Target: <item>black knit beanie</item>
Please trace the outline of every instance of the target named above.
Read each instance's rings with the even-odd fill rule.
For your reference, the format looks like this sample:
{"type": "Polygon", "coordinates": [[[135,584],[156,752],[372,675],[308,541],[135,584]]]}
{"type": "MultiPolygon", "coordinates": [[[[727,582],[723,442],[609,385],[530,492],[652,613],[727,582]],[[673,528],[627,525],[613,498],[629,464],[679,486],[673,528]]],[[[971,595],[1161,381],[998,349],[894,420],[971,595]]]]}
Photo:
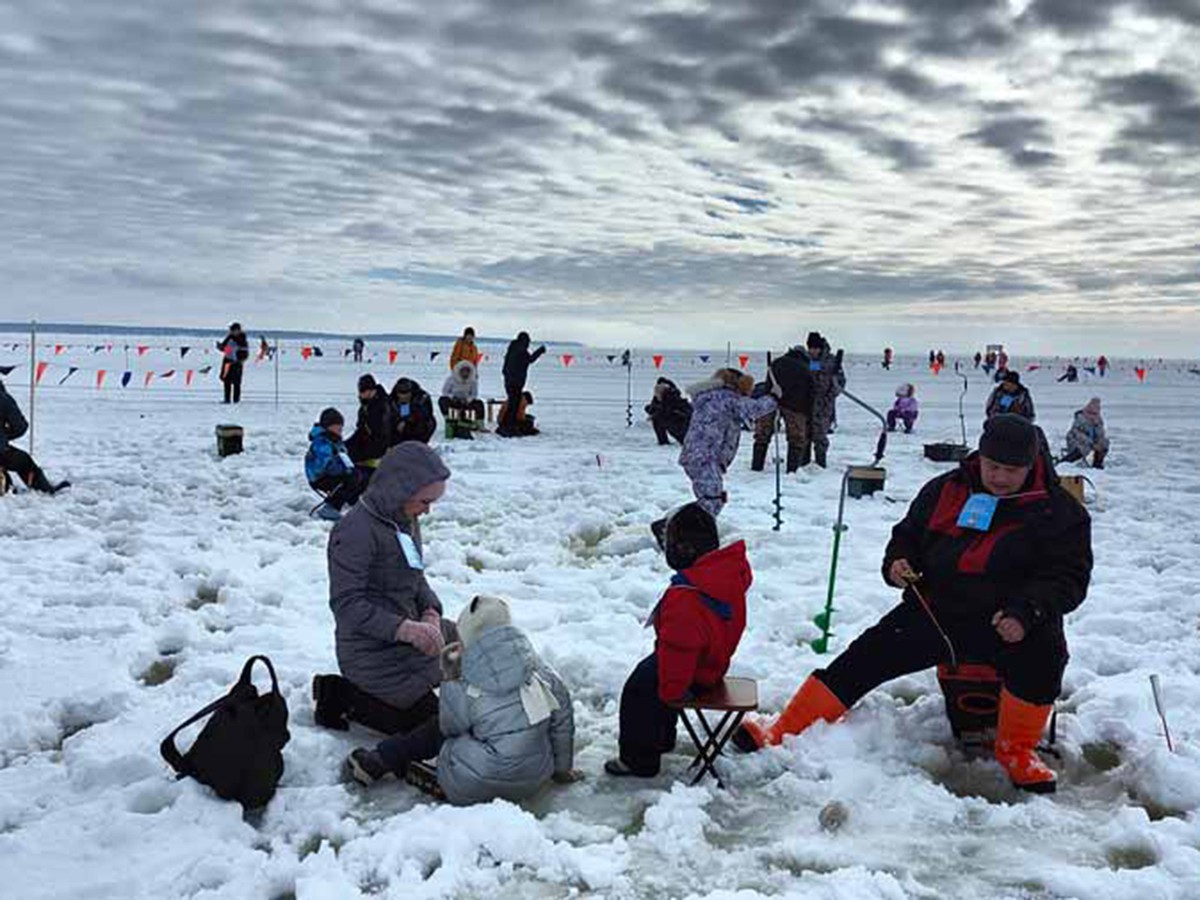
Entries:
{"type": "Polygon", "coordinates": [[[358,379],[358,388],[359,394],[370,390],[374,390],[377,386],[377,383],[372,374],[365,374],[358,379]]]}
{"type": "Polygon", "coordinates": [[[718,549],[719,543],[716,522],[710,514],[696,503],[691,503],[678,509],[669,517],[666,529],[665,546],[666,561],[673,570],[680,571],[689,568],[702,556],[718,549]]]}
{"type": "Polygon", "coordinates": [[[822,335],[818,332],[815,331],[808,334],[806,342],[806,347],[821,347],[824,342],[822,335]]]}
{"type": "Polygon", "coordinates": [[[326,429],[334,425],[344,425],[344,416],[335,408],[326,408],[320,415],[318,422],[319,426],[326,429]]]}
{"type": "Polygon", "coordinates": [[[1023,417],[1012,414],[1000,414],[992,417],[986,421],[979,448],[981,455],[1001,465],[1018,466],[1032,466],[1037,450],[1037,435],[1034,425],[1023,417]]]}

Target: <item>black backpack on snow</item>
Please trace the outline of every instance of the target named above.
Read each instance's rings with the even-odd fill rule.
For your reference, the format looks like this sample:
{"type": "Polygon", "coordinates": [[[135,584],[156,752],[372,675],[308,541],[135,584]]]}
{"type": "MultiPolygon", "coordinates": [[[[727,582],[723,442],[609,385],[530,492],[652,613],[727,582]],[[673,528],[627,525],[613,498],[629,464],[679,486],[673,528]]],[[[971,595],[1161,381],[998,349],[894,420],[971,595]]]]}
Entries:
{"type": "Polygon", "coordinates": [[[247,810],[264,807],[273,796],[284,769],[282,750],[289,740],[287,705],[279,690],[275,671],[268,657],[257,655],[247,660],[238,681],[226,695],[205,707],[171,732],[159,746],[162,756],[181,778],[189,776],[211,787],[222,799],[237,800],[247,810]],[[209,715],[212,715],[186,754],[181,754],[174,743],[179,732],[209,715]],[[273,688],[261,696],[250,678],[255,661],[262,661],[270,673],[273,688]]]}

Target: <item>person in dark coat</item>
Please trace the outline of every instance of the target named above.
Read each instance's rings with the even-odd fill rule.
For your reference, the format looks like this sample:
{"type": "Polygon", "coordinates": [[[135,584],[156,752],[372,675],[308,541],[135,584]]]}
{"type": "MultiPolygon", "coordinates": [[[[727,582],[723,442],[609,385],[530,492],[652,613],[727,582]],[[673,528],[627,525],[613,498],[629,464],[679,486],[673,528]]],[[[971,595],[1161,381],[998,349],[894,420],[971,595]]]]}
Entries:
{"type": "Polygon", "coordinates": [[[41,469],[27,453],[11,443],[25,435],[29,426],[16,401],[6,390],[4,383],[0,380],[0,469],[18,476],[31,490],[52,495],[71,486],[69,480],[52,484],[41,469]]]}
{"type": "Polygon", "coordinates": [[[776,433],[778,418],[782,417],[786,433],[787,447],[786,472],[791,473],[811,463],[813,441],[810,428],[814,396],[814,383],[810,357],[804,347],[795,346],[771,363],[771,369],[775,383],[781,387],[778,410],[761,418],[756,421],[751,467],[753,471],[764,471],[770,443],[776,433]]]}
{"type": "Polygon", "coordinates": [[[1021,416],[1032,422],[1036,419],[1035,407],[1029,390],[1021,382],[1019,373],[1015,371],[1005,371],[1003,378],[990,396],[986,406],[986,414],[988,418],[1001,414],[1013,414],[1021,416]]]}
{"type": "MultiPolygon", "coordinates": [[[[834,353],[827,339],[817,332],[811,332],[806,341],[813,387],[812,412],[809,421],[808,434],[816,464],[823,469],[827,466],[827,454],[829,446],[829,436],[836,422],[836,400],[846,385],[847,381],[843,365],[843,351],[834,353]]],[[[807,451],[802,456],[802,465],[806,465],[807,451]]]]}
{"type": "Polygon", "coordinates": [[[360,337],[354,339],[352,346],[353,359],[355,363],[362,363],[365,350],[365,341],[360,337]]]}
{"type": "Polygon", "coordinates": [[[359,406],[355,430],[346,443],[351,459],[368,479],[390,447],[392,430],[392,408],[387,394],[371,374],[364,374],[358,382],[359,406]]]}
{"type": "Polygon", "coordinates": [[[240,403],[242,377],[245,363],[249,356],[248,339],[240,324],[235,322],[230,325],[228,334],[216,346],[223,356],[219,379],[224,383],[224,403],[240,403]]]}
{"type": "Polygon", "coordinates": [[[314,715],[318,725],[345,731],[352,720],[387,735],[406,732],[438,714],[437,696],[432,691],[442,680],[438,657],[446,643],[458,640],[454,624],[441,620],[442,604],[426,578],[419,520],[444,494],[450,473],[435,451],[423,444],[411,441],[389,450],[361,498],[332,529],[327,550],[331,606],[336,624],[336,653],[341,675],[318,675],[313,680],[314,715]]]}
{"type": "Polygon", "coordinates": [[[414,441],[427,444],[437,429],[437,423],[430,395],[413,379],[402,377],[393,386],[390,396],[392,430],[390,440],[391,445],[414,441]]]}
{"type": "Polygon", "coordinates": [[[1057,380],[1057,382],[1062,383],[1062,382],[1075,383],[1079,380],[1078,370],[1076,366],[1072,364],[1068,364],[1063,373],[1057,380]]]}
{"type": "Polygon", "coordinates": [[[506,393],[507,415],[501,417],[496,434],[507,437],[517,435],[515,418],[526,386],[529,367],[545,354],[547,348],[543,345],[533,352],[529,350],[531,339],[527,332],[522,331],[508,346],[503,366],[503,375],[506,393]]]}
{"type": "Polygon", "coordinates": [[[680,445],[684,442],[692,415],[692,407],[674,382],[666,377],[658,377],[652,399],[644,410],[649,417],[660,446],[667,446],[672,436],[680,445]]]}
{"type": "Polygon", "coordinates": [[[678,710],[672,706],[696,689],[712,688],[723,681],[746,625],[746,594],[753,580],[743,541],[720,549],[715,519],[696,502],[678,509],[667,519],[664,541],[667,563],[676,573],[651,616],[656,638],[654,651],[637,665],[623,688],[620,708],[618,757],[607,762],[604,769],[612,776],[653,777],[659,773],[661,756],[675,746],[678,710]]]}
{"type": "Polygon", "coordinates": [[[994,754],[1017,787],[1042,793],[1054,790],[1055,775],[1038,757],[1035,750],[1059,693],[1068,656],[1062,618],[1081,604],[1087,595],[1093,563],[1090,519],[1085,509],[1060,487],[1039,430],[1024,417],[1004,413],[986,421],[978,452],[968,457],[957,470],[934,479],[923,488],[893,533],[881,567],[887,584],[903,591],[902,601],[825,668],[812,673],[774,722],[747,721],[736,740],[744,749],[774,744],[820,720],[834,722],[871,690],[884,682],[940,664],[976,663],[994,666],[1003,682],[994,754]]]}

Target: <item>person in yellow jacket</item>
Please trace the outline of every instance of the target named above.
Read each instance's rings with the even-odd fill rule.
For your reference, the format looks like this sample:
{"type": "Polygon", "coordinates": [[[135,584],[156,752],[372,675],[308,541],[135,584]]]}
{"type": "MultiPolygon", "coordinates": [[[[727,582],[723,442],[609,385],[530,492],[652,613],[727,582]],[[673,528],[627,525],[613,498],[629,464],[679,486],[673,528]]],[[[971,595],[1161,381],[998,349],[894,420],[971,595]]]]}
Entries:
{"type": "Polygon", "coordinates": [[[459,362],[466,360],[478,367],[483,355],[478,349],[475,342],[475,332],[473,328],[467,326],[462,336],[455,343],[450,359],[450,370],[455,370],[459,362]]]}

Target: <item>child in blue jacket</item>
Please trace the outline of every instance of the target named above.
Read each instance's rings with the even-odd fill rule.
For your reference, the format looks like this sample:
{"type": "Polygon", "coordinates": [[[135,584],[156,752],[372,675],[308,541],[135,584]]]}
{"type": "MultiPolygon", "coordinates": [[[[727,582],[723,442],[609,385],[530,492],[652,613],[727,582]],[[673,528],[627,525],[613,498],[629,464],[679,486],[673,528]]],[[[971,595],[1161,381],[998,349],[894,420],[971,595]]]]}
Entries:
{"type": "Polygon", "coordinates": [[[362,490],[355,467],[343,442],[344,417],[336,408],[327,408],[321,414],[318,421],[312,428],[309,435],[310,445],[305,457],[305,471],[309,484],[317,491],[326,496],[326,501],[316,510],[316,514],[322,519],[335,520],[340,519],[342,507],[355,502],[362,490]]]}

